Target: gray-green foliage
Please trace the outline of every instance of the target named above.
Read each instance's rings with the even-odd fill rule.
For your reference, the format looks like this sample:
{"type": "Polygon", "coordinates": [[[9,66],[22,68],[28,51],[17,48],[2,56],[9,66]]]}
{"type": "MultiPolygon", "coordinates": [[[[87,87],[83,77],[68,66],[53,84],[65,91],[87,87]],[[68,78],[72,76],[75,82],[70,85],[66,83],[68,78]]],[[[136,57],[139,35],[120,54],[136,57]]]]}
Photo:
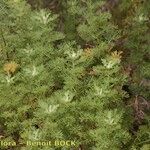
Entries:
{"type": "MultiPolygon", "coordinates": [[[[101,12],[97,10],[104,5],[105,1],[91,0],[87,1],[83,0],[68,1],[62,1],[60,6],[64,9],[57,15],[46,9],[32,10],[29,4],[26,3],[25,0],[2,0],[0,3],[1,35],[0,40],[0,93],[0,129],[0,134],[3,140],[8,141],[24,142],[29,140],[34,141],[59,140],[76,140],[76,146],[72,147],[52,147],[52,149],[60,149],[107,150],[121,150],[141,148],[145,149],[149,146],[142,144],[137,147],[139,141],[144,142],[148,136],[146,127],[140,128],[136,141],[129,131],[133,120],[131,109],[124,101],[128,96],[126,92],[122,90],[123,85],[128,81],[127,75],[123,73],[122,60],[122,51],[113,50],[115,41],[122,36],[122,30],[114,23],[110,12],[101,12]],[[58,31],[61,15],[64,15],[64,26],[62,32],[58,31]],[[145,139],[142,141],[137,139],[145,139]]],[[[137,34],[134,30],[129,31],[129,36],[127,46],[132,47],[136,47],[139,43],[130,43],[130,39],[134,41],[137,34]]],[[[50,147],[29,147],[21,146],[13,148],[17,150],[21,149],[25,150],[29,149],[34,150],[41,149],[43,150],[50,149],[50,147]]],[[[138,28],[139,33],[143,33],[142,28],[138,28]]],[[[2,147],[2,149],[7,149],[7,147],[2,147]]]]}

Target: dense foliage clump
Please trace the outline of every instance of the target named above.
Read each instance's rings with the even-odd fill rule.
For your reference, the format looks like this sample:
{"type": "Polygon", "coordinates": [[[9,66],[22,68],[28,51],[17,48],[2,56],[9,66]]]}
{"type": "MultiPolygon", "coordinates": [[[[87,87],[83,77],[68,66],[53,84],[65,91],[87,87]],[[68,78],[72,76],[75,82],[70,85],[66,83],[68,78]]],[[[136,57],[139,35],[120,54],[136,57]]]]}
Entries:
{"type": "Polygon", "coordinates": [[[1,0],[0,3],[0,105],[0,131],[1,149],[28,150],[111,150],[149,150],[150,146],[149,115],[149,111],[150,105],[149,101],[150,77],[150,51],[149,47],[150,43],[149,33],[150,29],[150,2],[147,0],[129,0],[125,1],[113,0],[47,0],[1,0]],[[59,147],[54,145],[50,146],[27,146],[25,141],[56,141],[54,140],[63,141],[72,140],[76,143],[69,147],[65,146],[59,147]],[[16,143],[16,146],[10,145],[3,145],[2,142],[11,142],[16,143]]]}

